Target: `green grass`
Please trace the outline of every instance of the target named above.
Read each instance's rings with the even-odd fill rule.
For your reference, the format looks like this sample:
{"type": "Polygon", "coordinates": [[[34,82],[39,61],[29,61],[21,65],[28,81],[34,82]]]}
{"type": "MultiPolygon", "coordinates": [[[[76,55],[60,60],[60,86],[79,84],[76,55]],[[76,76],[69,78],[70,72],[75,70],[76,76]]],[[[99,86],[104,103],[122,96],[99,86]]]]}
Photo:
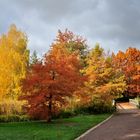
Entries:
{"type": "Polygon", "coordinates": [[[45,122],[26,122],[4,123],[0,123],[0,140],[72,140],[84,132],[88,129],[104,120],[105,119],[111,115],[109,114],[104,114],[100,115],[91,115],[77,116],[72,118],[53,120],[52,123],[48,124],[45,122]]]}

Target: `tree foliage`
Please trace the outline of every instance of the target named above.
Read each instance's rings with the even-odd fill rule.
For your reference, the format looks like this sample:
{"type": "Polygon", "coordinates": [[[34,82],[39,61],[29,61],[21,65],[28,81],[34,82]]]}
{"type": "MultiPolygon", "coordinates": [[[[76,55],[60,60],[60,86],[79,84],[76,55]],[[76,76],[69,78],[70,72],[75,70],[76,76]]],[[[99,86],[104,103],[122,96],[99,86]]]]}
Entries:
{"type": "Polygon", "coordinates": [[[94,100],[95,97],[98,96],[102,97],[106,102],[108,100],[108,98],[112,99],[119,96],[122,92],[123,93],[126,87],[126,85],[123,74],[119,72],[119,70],[115,68],[113,63],[112,56],[108,55],[106,55],[103,49],[97,44],[90,52],[87,58],[87,66],[83,71],[83,72],[87,77],[88,75],[88,80],[85,84],[86,88],[87,98],[89,95],[89,100],[94,100]]]}
{"type": "Polygon", "coordinates": [[[34,50],[30,58],[30,65],[36,64],[38,61],[37,52],[35,51],[34,50]]]}
{"type": "Polygon", "coordinates": [[[88,47],[86,43],[86,41],[87,40],[83,39],[83,37],[76,35],[72,32],[67,29],[63,32],[60,30],[59,30],[54,44],[60,44],[64,46],[62,47],[64,47],[71,53],[73,53],[74,51],[75,55],[78,55],[80,59],[80,62],[84,67],[85,63],[85,58],[88,52],[88,47]]]}
{"type": "Polygon", "coordinates": [[[0,38],[0,78],[0,99],[6,98],[10,98],[15,99],[21,92],[21,79],[23,79],[25,77],[26,71],[28,64],[29,56],[29,52],[27,49],[27,38],[25,34],[19,30],[17,29],[15,25],[11,25],[9,30],[7,34],[2,35],[0,38]]]}
{"type": "MultiPolygon", "coordinates": [[[[78,104],[82,105],[86,103],[92,104],[95,108],[99,105],[99,108],[104,106],[99,104],[105,104],[115,98],[126,92],[132,95],[140,95],[140,50],[133,48],[128,48],[125,52],[119,51],[116,55],[114,54],[105,53],[104,48],[103,50],[98,43],[93,49],[89,50],[85,40],[80,36],[75,35],[75,34],[67,29],[63,32],[59,30],[56,39],[52,44],[50,49],[44,56],[40,61],[35,50],[32,55],[29,63],[29,51],[27,48],[27,37],[24,33],[17,29],[15,25],[11,25],[9,30],[7,34],[3,34],[0,38],[0,99],[1,107],[8,111],[10,113],[14,105],[12,101],[17,102],[18,97],[22,100],[27,100],[26,105],[27,113],[32,117],[38,119],[45,119],[49,122],[52,118],[52,115],[60,111],[63,107],[74,106],[74,108],[78,104]],[[5,102],[1,103],[4,100],[9,102],[11,106],[7,108],[8,104],[5,102]]],[[[92,106],[87,106],[85,107],[89,108],[92,106]]],[[[2,113],[6,112],[8,114],[5,110],[2,113]]],[[[21,110],[22,103],[20,107],[21,110]]],[[[108,104],[105,106],[108,107],[108,104]]]]}
{"type": "Polygon", "coordinates": [[[119,51],[115,57],[114,58],[116,66],[124,73],[128,88],[127,89],[127,93],[130,95],[139,95],[140,93],[140,50],[139,50],[135,48],[128,48],[126,51],[126,52],[119,51]]]}
{"type": "Polygon", "coordinates": [[[45,55],[43,61],[36,64],[32,65],[32,68],[28,73],[25,80],[23,82],[23,88],[25,95],[21,98],[27,100],[29,105],[27,109],[29,114],[33,117],[38,118],[45,119],[49,121],[51,121],[52,113],[54,113],[58,111],[61,107],[65,105],[66,101],[66,97],[72,97],[75,90],[76,90],[82,85],[83,81],[82,76],[79,71],[80,68],[79,61],[78,57],[73,53],[69,53],[69,51],[60,44],[59,44],[52,46],[51,50],[45,55]]]}

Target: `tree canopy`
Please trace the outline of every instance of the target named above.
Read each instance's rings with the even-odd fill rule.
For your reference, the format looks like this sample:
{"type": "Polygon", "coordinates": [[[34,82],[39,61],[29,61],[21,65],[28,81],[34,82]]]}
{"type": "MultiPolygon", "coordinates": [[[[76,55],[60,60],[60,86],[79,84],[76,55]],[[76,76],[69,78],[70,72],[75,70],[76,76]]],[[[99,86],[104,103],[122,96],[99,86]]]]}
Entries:
{"type": "Polygon", "coordinates": [[[17,29],[15,25],[11,25],[7,34],[3,34],[0,38],[0,78],[0,98],[17,98],[18,96],[21,92],[21,79],[25,78],[26,72],[28,66],[29,56],[29,51],[27,48],[27,38],[25,34],[19,30],[17,29]]]}

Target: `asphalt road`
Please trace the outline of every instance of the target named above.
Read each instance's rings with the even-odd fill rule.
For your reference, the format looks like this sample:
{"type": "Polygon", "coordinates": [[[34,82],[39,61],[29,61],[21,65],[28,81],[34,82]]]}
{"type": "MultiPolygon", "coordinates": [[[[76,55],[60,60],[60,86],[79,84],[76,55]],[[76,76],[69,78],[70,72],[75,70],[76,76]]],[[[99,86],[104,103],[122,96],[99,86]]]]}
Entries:
{"type": "Polygon", "coordinates": [[[135,108],[136,107],[128,103],[123,103],[125,104],[118,104],[119,108],[118,112],[110,119],[106,122],[92,131],[83,137],[79,139],[81,140],[140,140],[140,110],[135,108]]]}

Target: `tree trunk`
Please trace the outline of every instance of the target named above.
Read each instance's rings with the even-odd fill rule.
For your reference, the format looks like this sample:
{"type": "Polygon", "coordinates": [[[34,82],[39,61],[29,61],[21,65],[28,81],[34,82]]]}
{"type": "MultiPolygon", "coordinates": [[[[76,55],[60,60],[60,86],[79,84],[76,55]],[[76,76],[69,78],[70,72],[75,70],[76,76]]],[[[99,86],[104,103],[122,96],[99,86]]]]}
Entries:
{"type": "MultiPolygon", "coordinates": [[[[46,122],[51,122],[52,116],[52,93],[50,93],[49,101],[48,112],[48,121],[46,122]]],[[[55,80],[55,73],[56,72],[52,71],[52,80],[55,80]]],[[[51,87],[50,86],[50,88],[51,88],[51,87]]]]}
{"type": "Polygon", "coordinates": [[[52,95],[50,94],[49,100],[48,113],[48,118],[47,122],[51,122],[52,116],[52,95]]]}

